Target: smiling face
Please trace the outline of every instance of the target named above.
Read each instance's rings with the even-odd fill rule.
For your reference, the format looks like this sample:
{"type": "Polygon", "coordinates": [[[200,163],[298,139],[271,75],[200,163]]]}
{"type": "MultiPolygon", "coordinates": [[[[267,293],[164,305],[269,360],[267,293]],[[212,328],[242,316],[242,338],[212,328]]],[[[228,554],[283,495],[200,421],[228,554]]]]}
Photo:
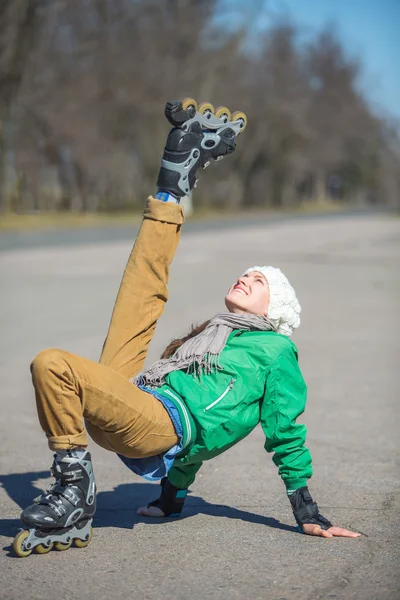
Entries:
{"type": "Polygon", "coordinates": [[[225,298],[225,302],[226,306],[230,312],[240,314],[246,313],[267,316],[270,294],[268,282],[264,276],[259,271],[253,271],[240,277],[230,288],[225,298]]]}

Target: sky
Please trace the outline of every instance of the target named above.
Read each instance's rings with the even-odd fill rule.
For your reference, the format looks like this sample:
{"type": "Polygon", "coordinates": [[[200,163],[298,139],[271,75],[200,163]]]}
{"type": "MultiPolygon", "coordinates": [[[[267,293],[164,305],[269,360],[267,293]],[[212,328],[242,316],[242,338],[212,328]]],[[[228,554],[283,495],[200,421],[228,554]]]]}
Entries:
{"type": "MultiPolygon", "coordinates": [[[[305,39],[320,30],[329,22],[334,25],[346,51],[351,58],[359,59],[362,63],[363,67],[359,84],[374,112],[380,115],[400,119],[400,0],[260,0],[258,4],[264,6],[258,22],[258,27],[268,26],[280,15],[287,15],[300,26],[305,39]]],[[[224,4],[237,7],[249,6],[245,0],[225,0],[224,4]]]]}
{"type": "Polygon", "coordinates": [[[351,56],[361,59],[364,67],[360,83],[374,109],[378,112],[400,118],[400,0],[285,0],[279,2],[273,1],[273,8],[289,13],[298,24],[316,31],[328,21],[334,21],[344,46],[351,56]]]}

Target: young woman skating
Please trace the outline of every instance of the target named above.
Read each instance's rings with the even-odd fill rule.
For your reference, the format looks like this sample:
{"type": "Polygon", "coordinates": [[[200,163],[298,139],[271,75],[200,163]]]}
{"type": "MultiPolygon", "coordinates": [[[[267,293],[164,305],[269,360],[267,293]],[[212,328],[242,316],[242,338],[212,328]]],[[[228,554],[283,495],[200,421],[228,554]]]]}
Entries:
{"type": "Polygon", "coordinates": [[[321,515],[308,490],[307,483],[312,474],[310,453],[305,446],[306,427],[295,422],[305,409],[306,387],[297,361],[297,349],[289,338],[299,324],[300,307],[293,289],[281,271],[271,266],[251,266],[230,288],[224,300],[228,311],[218,314],[183,338],[170,344],[159,361],[143,370],[148,347],[167,298],[169,268],[177,247],[184,218],[180,199],[195,187],[197,168],[235,151],[237,136],[246,126],[246,116],[223,107],[216,111],[207,102],[198,107],[193,99],[167,103],[165,113],[173,127],[168,136],[157,183],[158,193],[147,200],[142,224],[124,273],[99,363],[56,349],[43,350],[31,363],[39,420],[54,456],[52,471],[56,482],[20,515],[25,529],[16,536],[13,546],[18,556],[28,556],[31,552],[46,553],[53,547],[64,551],[73,543],[81,548],[89,544],[92,533],[91,525],[96,505],[96,488],[87,434],[100,446],[117,454],[130,469],[150,480],[161,480],[161,493],[158,499],[138,511],[143,515],[157,517],[180,516],[187,492],[203,462],[223,452],[245,437],[260,423],[265,434],[265,450],[274,453],[273,460],[283,481],[300,530],[310,535],[355,537],[359,534],[334,526],[321,515]]]}

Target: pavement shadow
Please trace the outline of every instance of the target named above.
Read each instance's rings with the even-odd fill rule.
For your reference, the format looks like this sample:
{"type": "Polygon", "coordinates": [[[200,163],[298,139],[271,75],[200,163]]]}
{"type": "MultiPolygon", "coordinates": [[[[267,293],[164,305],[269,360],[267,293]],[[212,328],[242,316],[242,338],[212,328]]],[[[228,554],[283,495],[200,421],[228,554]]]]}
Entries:
{"type": "MultiPolygon", "coordinates": [[[[10,498],[22,509],[27,505],[32,503],[33,499],[42,493],[42,489],[34,485],[34,482],[49,477],[49,469],[43,471],[8,474],[0,474],[0,484],[4,489],[10,498]]],[[[0,518],[0,534],[9,537],[14,537],[21,526],[19,518],[11,519],[6,519],[0,518]]]]}
{"type": "Polygon", "coordinates": [[[136,509],[147,504],[159,496],[160,489],[158,485],[147,483],[129,483],[118,485],[113,491],[99,492],[97,510],[93,524],[98,527],[107,527],[114,526],[122,528],[132,528],[137,522],[145,522],[155,525],[164,522],[177,522],[200,513],[215,517],[221,517],[237,519],[289,531],[298,532],[296,527],[282,523],[276,519],[224,505],[211,504],[190,492],[186,500],[183,515],[180,519],[168,518],[157,518],[143,517],[136,514],[136,509]]]}
{"type": "MultiPolygon", "coordinates": [[[[296,527],[285,524],[274,518],[261,515],[224,505],[211,504],[201,498],[190,493],[186,501],[183,515],[180,519],[166,518],[155,519],[143,517],[136,514],[137,509],[158,497],[160,490],[158,484],[133,482],[118,485],[111,491],[100,491],[97,496],[97,508],[93,525],[98,528],[107,527],[114,527],[126,529],[132,529],[136,523],[145,522],[154,525],[166,522],[177,522],[200,513],[215,517],[221,517],[237,519],[287,531],[296,532],[296,527]]],[[[38,480],[48,478],[49,472],[45,471],[0,475],[0,483],[10,498],[22,509],[32,503],[32,499],[42,493],[42,489],[34,485],[38,480]]],[[[13,538],[21,526],[19,519],[0,519],[0,535],[13,538]]]]}

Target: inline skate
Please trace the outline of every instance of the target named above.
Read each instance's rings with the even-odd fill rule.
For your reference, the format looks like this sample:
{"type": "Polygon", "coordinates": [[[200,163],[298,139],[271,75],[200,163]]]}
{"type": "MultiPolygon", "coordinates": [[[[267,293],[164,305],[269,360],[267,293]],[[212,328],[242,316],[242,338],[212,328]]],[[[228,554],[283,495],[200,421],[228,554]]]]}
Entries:
{"type": "Polygon", "coordinates": [[[89,452],[71,450],[55,454],[51,472],[57,481],[49,487],[46,492],[34,500],[34,504],[24,509],[20,516],[24,529],[18,533],[13,542],[13,548],[18,557],[24,557],[28,556],[34,551],[39,554],[47,554],[53,547],[60,551],[69,549],[73,543],[77,547],[82,548],[88,545],[92,536],[92,519],[96,509],[96,486],[93,471],[91,457],[89,452]]]}
{"type": "Polygon", "coordinates": [[[157,185],[160,192],[166,192],[178,198],[188,195],[197,184],[196,173],[199,167],[206,168],[210,163],[212,159],[219,160],[236,149],[236,137],[245,129],[247,122],[247,116],[242,112],[231,113],[228,108],[221,106],[215,110],[212,104],[204,102],[198,106],[195,100],[187,97],[183,102],[179,101],[172,101],[167,103],[165,110],[166,117],[173,127],[168,136],[161,164],[157,185]]]}

